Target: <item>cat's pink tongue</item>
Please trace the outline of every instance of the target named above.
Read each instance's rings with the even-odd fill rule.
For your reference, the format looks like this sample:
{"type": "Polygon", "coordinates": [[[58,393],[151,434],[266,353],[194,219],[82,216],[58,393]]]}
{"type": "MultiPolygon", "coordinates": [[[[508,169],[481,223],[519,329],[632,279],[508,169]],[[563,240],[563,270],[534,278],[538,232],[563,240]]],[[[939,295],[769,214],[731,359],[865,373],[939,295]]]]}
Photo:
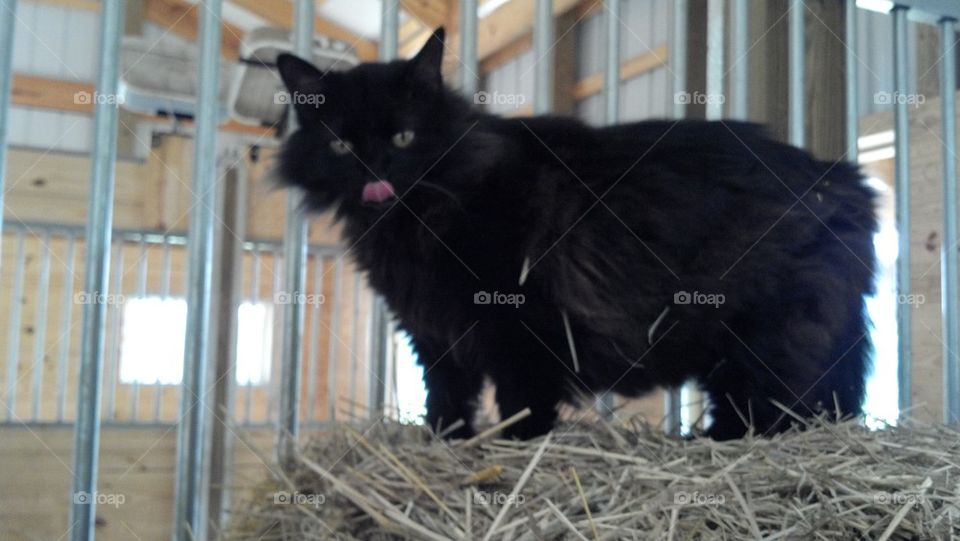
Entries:
{"type": "Polygon", "coordinates": [[[377,203],[381,203],[395,196],[395,191],[393,186],[389,181],[383,180],[378,180],[365,183],[362,192],[362,201],[366,203],[370,202],[377,203]]]}

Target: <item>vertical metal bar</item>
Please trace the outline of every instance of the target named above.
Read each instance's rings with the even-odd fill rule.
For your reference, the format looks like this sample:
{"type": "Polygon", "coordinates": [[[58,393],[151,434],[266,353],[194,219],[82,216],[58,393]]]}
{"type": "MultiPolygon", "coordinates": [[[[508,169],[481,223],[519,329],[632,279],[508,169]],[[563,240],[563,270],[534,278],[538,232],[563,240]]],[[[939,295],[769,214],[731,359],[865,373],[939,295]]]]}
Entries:
{"type": "Polygon", "coordinates": [[[217,174],[217,139],[221,26],[221,0],[202,0],[198,6],[200,22],[198,81],[198,110],[194,141],[192,191],[197,195],[191,213],[188,247],[187,318],[180,415],[181,419],[177,445],[176,491],[173,536],[174,540],[205,539],[207,530],[206,515],[207,490],[204,462],[207,446],[206,426],[208,417],[207,392],[210,322],[214,236],[214,214],[217,174]]]}
{"type": "Polygon", "coordinates": [[[36,311],[34,315],[34,337],[32,369],[31,421],[40,421],[40,410],[42,393],[43,377],[45,369],[45,346],[47,319],[47,306],[49,298],[51,248],[49,230],[41,236],[41,250],[43,250],[39,272],[36,311]]]}
{"type": "Polygon", "coordinates": [[[319,330],[319,323],[322,316],[320,299],[324,300],[322,284],[323,276],[323,255],[317,252],[314,256],[314,267],[313,286],[311,290],[313,301],[311,305],[311,318],[309,334],[309,344],[308,377],[307,386],[309,421],[314,422],[316,418],[316,404],[318,376],[319,330]]]}
{"type": "Polygon", "coordinates": [[[13,287],[11,295],[11,312],[7,344],[8,348],[7,353],[6,389],[4,400],[8,406],[6,418],[11,422],[15,416],[17,396],[18,370],[20,349],[20,342],[24,281],[26,263],[25,242],[25,234],[21,229],[18,233],[17,242],[17,253],[14,272],[13,287]]]}
{"type": "MultiPolygon", "coordinates": [[[[281,249],[274,245],[270,248],[271,259],[272,291],[279,292],[282,286],[283,274],[281,267],[283,263],[280,253],[281,249]]],[[[274,378],[271,378],[271,384],[267,389],[267,414],[266,419],[269,423],[274,421],[274,414],[277,407],[276,397],[278,386],[274,384],[274,378]]],[[[271,356],[272,361],[271,370],[275,367],[282,367],[282,353],[281,348],[272,347],[271,356]]],[[[278,336],[276,321],[278,321],[283,324],[282,320],[275,318],[272,336],[278,336]]],[[[280,422],[279,417],[275,422],[280,422]]]]}
{"type": "MultiPolygon", "coordinates": [[[[683,119],[686,115],[686,105],[690,100],[681,98],[687,89],[687,25],[689,14],[689,7],[688,0],[674,0],[672,13],[673,23],[671,28],[670,39],[669,65],[672,77],[672,81],[673,117],[678,120],[683,119]]],[[[681,388],[666,390],[664,401],[665,431],[678,436],[681,432],[681,419],[682,413],[681,402],[681,388]]]]}
{"type": "MultiPolygon", "coordinates": [[[[4,199],[6,175],[6,154],[12,80],[13,49],[16,17],[16,0],[0,0],[0,215],[4,206],[4,199]]],[[[2,220],[0,220],[0,234],[2,234],[2,220]]]]}
{"type": "Polygon", "coordinates": [[[942,245],[942,271],[941,286],[944,335],[944,422],[948,424],[960,423],[960,352],[960,286],[958,280],[957,164],[956,99],[957,84],[956,55],[953,49],[956,38],[956,19],[944,18],[940,22],[940,85],[943,151],[944,235],[942,245]]]}
{"type": "MultiPolygon", "coordinates": [[[[106,362],[104,370],[105,374],[104,382],[106,386],[105,391],[104,405],[105,413],[101,414],[112,421],[116,415],[116,395],[119,382],[120,345],[121,337],[121,306],[110,302],[108,311],[109,321],[109,328],[106,335],[107,343],[104,350],[106,362]]],[[[114,298],[118,299],[123,290],[122,282],[124,275],[124,247],[122,238],[116,245],[114,259],[111,263],[114,276],[110,285],[114,288],[114,298]]]]}
{"type": "Polygon", "coordinates": [[[749,115],[748,105],[749,93],[748,63],[749,39],[749,10],[747,0],[731,0],[730,19],[730,45],[729,92],[730,96],[728,110],[728,117],[738,120],[746,120],[749,115]]]}
{"type": "MultiPolygon", "coordinates": [[[[136,293],[137,297],[142,299],[146,297],[146,287],[148,274],[147,257],[147,252],[145,238],[141,235],[139,244],[138,271],[138,275],[136,293]]],[[[136,422],[138,418],[140,394],[140,384],[139,380],[134,380],[131,385],[130,399],[129,403],[130,411],[129,417],[132,422],[136,422]]]]}
{"type": "Polygon", "coordinates": [[[680,120],[686,116],[685,106],[688,100],[680,99],[681,93],[686,92],[687,86],[687,23],[689,12],[688,0],[674,0],[672,14],[673,20],[670,37],[669,67],[671,72],[672,80],[673,117],[680,120]]]}
{"type": "Polygon", "coordinates": [[[846,160],[856,163],[858,158],[859,118],[859,105],[858,94],[859,90],[857,50],[858,40],[858,12],[856,0],[845,0],[845,62],[844,68],[845,78],[845,105],[846,121],[845,126],[846,160]]]}
{"type": "MultiPolygon", "coordinates": [[[[162,251],[160,296],[161,300],[166,300],[170,294],[172,268],[170,236],[164,235],[162,241],[162,251]]],[[[153,420],[156,424],[160,421],[162,401],[165,388],[158,380],[154,384],[154,403],[153,407],[154,411],[153,420]]]]}
{"type": "MultiPolygon", "coordinates": [[[[170,298],[170,284],[172,280],[173,270],[173,254],[172,241],[169,235],[164,235],[162,253],[160,263],[161,267],[160,274],[160,300],[166,300],[170,298]]],[[[157,380],[154,385],[153,404],[153,423],[160,423],[160,415],[166,388],[157,380]]],[[[179,393],[182,386],[177,386],[177,392],[179,393]]]]}
{"type": "MultiPolygon", "coordinates": [[[[307,247],[307,218],[302,202],[302,193],[297,190],[289,190],[287,197],[285,230],[283,250],[284,258],[284,285],[289,302],[283,306],[282,353],[281,362],[280,420],[278,438],[278,456],[282,465],[292,456],[299,432],[299,413],[301,390],[301,378],[304,307],[299,297],[305,292],[307,247]]],[[[298,0],[295,5],[293,37],[296,53],[305,58],[311,58],[315,7],[314,0],[298,0]]],[[[290,110],[291,129],[296,129],[295,115],[290,110]]],[[[383,2],[397,6],[397,2],[383,2]]]]}
{"type": "MultiPolygon", "coordinates": [[[[372,385],[369,390],[368,397],[370,412],[382,410],[386,389],[384,382],[386,378],[386,350],[381,347],[389,332],[389,317],[386,313],[386,303],[379,296],[374,303],[375,309],[374,313],[375,321],[371,334],[373,342],[373,346],[367,356],[372,385]]],[[[383,2],[383,21],[381,41],[381,59],[386,61],[395,57],[397,53],[397,27],[399,23],[398,15],[394,12],[397,6],[397,2],[383,2]]],[[[356,359],[352,359],[350,408],[352,413],[356,403],[356,390],[354,386],[356,382],[356,359]]],[[[475,57],[476,38],[467,47],[473,47],[475,57]]],[[[476,1],[472,9],[474,20],[476,17],[476,1]]],[[[470,69],[476,74],[477,68],[474,64],[470,69]]],[[[465,41],[467,36],[462,33],[462,37],[465,41]]],[[[471,67],[468,62],[465,67],[471,67]]]]}
{"type": "Polygon", "coordinates": [[[607,124],[613,125],[619,121],[620,89],[620,64],[621,0],[609,0],[605,3],[606,41],[606,62],[604,82],[605,110],[605,120],[607,124]]]}
{"type": "Polygon", "coordinates": [[[336,406],[338,375],[338,348],[342,301],[343,255],[339,255],[336,259],[334,266],[334,298],[331,310],[331,323],[329,328],[328,351],[328,421],[336,421],[336,406]]]}
{"type": "Polygon", "coordinates": [[[172,276],[172,254],[171,241],[170,237],[165,235],[163,239],[162,270],[160,296],[162,300],[166,300],[170,295],[172,276]]]}
{"type": "Polygon", "coordinates": [[[724,78],[725,34],[726,19],[725,0],[708,0],[707,43],[706,78],[706,90],[707,98],[705,114],[708,120],[718,120],[724,117],[724,100],[720,98],[724,93],[724,78]]]}
{"type": "Polygon", "coordinates": [[[357,394],[357,373],[359,370],[360,359],[357,355],[359,345],[360,327],[359,317],[360,313],[360,293],[361,285],[359,277],[355,275],[353,281],[353,289],[351,303],[352,312],[350,333],[351,337],[350,349],[351,357],[349,380],[349,384],[350,394],[349,401],[350,421],[356,420],[357,394]]]}
{"type": "Polygon", "coordinates": [[[56,420],[60,422],[64,422],[66,402],[69,356],[72,334],[72,309],[74,302],[73,286],[74,282],[74,270],[76,251],[76,236],[71,233],[68,238],[66,253],[66,265],[64,273],[63,290],[61,297],[59,335],[60,333],[60,347],[58,361],[58,375],[57,384],[58,394],[56,420]]]}
{"type": "MultiPolygon", "coordinates": [[[[260,301],[260,280],[261,276],[260,253],[260,245],[254,244],[251,276],[251,294],[248,302],[257,305],[260,301]]],[[[246,424],[251,424],[252,404],[252,382],[248,379],[245,386],[246,390],[244,405],[245,412],[244,416],[246,424]]]]}
{"type": "Polygon", "coordinates": [[[789,30],[788,35],[788,75],[789,85],[788,118],[789,142],[798,147],[804,147],[806,138],[805,127],[805,103],[804,99],[805,89],[805,6],[802,0],[791,0],[791,5],[788,17],[789,30]]]}
{"type": "Polygon", "coordinates": [[[908,104],[905,98],[908,91],[908,61],[907,22],[908,8],[896,5],[891,12],[893,20],[894,76],[895,158],[895,179],[896,219],[899,241],[899,249],[897,261],[897,286],[898,300],[897,309],[899,362],[898,367],[899,404],[901,413],[908,410],[912,405],[911,388],[911,305],[901,301],[910,294],[911,283],[909,165],[909,131],[908,104]]]}
{"type": "Polygon", "coordinates": [[[548,114],[553,109],[553,68],[554,58],[553,51],[555,30],[552,0],[536,0],[535,9],[535,21],[533,33],[533,42],[535,54],[534,77],[534,114],[548,114]]]}
{"type": "MultiPolygon", "coordinates": [[[[378,346],[375,334],[375,329],[379,322],[377,320],[377,305],[378,300],[374,295],[368,296],[367,316],[364,322],[364,354],[368,360],[372,360],[374,355],[374,348],[378,346]]],[[[378,401],[373,399],[372,390],[377,388],[382,384],[375,380],[380,377],[373,369],[368,368],[368,380],[366,389],[367,397],[367,406],[369,414],[376,410],[372,409],[378,406],[378,401]]],[[[384,378],[382,385],[384,394],[380,402],[381,410],[379,413],[382,415],[388,402],[389,391],[389,387],[386,381],[386,365],[385,363],[384,378]]],[[[355,331],[358,336],[360,331],[355,331]]],[[[388,359],[385,355],[384,359],[388,359]]]]}
{"type": "MultiPolygon", "coordinates": [[[[101,375],[104,355],[106,304],[99,302],[91,302],[83,305],[83,316],[77,416],[74,428],[73,493],[70,524],[72,541],[93,540],[96,519],[95,498],[90,497],[96,492],[97,482],[100,423],[101,375]]],[[[95,106],[94,131],[94,145],[92,154],[91,183],[86,231],[85,268],[85,295],[94,297],[108,291],[109,263],[112,229],[118,113],[114,100],[98,100],[95,106]]],[[[119,46],[123,28],[123,2],[104,2],[101,7],[97,93],[103,96],[116,96],[118,88],[119,46]]]]}
{"type": "Polygon", "coordinates": [[[381,14],[381,32],[379,48],[379,59],[382,61],[388,61],[392,60],[397,56],[398,50],[399,20],[399,1],[384,1],[380,3],[382,7],[381,14]]]}
{"type": "Polygon", "coordinates": [[[471,100],[478,90],[479,80],[478,55],[477,50],[478,20],[478,0],[460,0],[460,33],[461,41],[460,45],[461,81],[461,92],[471,100]]]}
{"type": "MultiPolygon", "coordinates": [[[[606,33],[605,40],[605,55],[604,86],[603,90],[605,111],[605,123],[612,126],[619,122],[620,112],[620,49],[621,27],[621,0],[607,0],[604,4],[604,20],[606,33]]],[[[613,415],[614,401],[614,395],[608,391],[596,396],[594,407],[598,414],[604,418],[609,418],[613,415]]]]}

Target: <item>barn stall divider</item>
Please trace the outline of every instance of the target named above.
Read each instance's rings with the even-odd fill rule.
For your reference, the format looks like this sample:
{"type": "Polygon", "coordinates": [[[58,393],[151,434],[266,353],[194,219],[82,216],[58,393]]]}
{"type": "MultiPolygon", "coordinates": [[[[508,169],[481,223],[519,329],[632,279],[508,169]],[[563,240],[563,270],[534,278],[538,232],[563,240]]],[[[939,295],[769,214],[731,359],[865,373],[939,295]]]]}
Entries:
{"type": "MultiPolygon", "coordinates": [[[[204,467],[209,438],[209,345],[213,300],[214,200],[218,178],[217,114],[221,0],[200,1],[199,105],[194,139],[193,190],[196,195],[188,238],[176,240],[185,243],[188,266],[187,313],[177,458],[174,539],[202,538],[208,521],[204,467]]],[[[938,25],[941,38],[940,79],[944,214],[942,272],[944,422],[954,424],[960,421],[960,292],[957,267],[956,56],[951,52],[960,6],[948,0],[899,0],[891,9],[895,95],[908,94],[907,18],[938,25]]],[[[168,246],[172,239],[113,230],[112,217],[118,112],[113,104],[96,102],[88,221],[85,231],[48,231],[44,234],[84,239],[84,292],[110,292],[111,249],[117,241],[168,246]]],[[[82,341],[74,441],[73,494],[96,493],[104,362],[109,355],[106,339],[109,323],[106,303],[89,302],[82,308],[82,341]]],[[[724,80],[729,77],[729,118],[746,119],[749,100],[747,62],[750,46],[745,37],[750,14],[747,0],[706,0],[708,14],[706,73],[706,94],[724,95],[724,80]],[[725,42],[725,24],[735,30],[729,44],[725,42]]],[[[300,417],[303,340],[315,339],[315,331],[305,330],[304,304],[290,301],[282,306],[280,390],[276,449],[280,463],[289,458],[304,422],[300,417]]],[[[300,194],[292,190],[288,196],[284,243],[278,258],[283,260],[282,291],[297,293],[310,290],[307,273],[309,258],[334,258],[338,270],[346,251],[332,247],[311,247],[307,241],[306,217],[300,209],[300,194]]],[[[909,103],[902,99],[894,101],[895,120],[897,228],[899,233],[898,294],[910,295],[909,103]]],[[[805,3],[792,0],[789,13],[789,141],[802,148],[806,143],[805,3]]],[[[539,114],[551,112],[554,43],[553,1],[535,1],[533,46],[535,57],[534,111],[539,114]]],[[[382,299],[375,298],[371,314],[368,353],[369,378],[368,415],[383,413],[387,389],[390,318],[382,299]]],[[[102,1],[97,93],[116,96],[124,3],[116,0],[102,1]]],[[[858,150],[857,1],[844,0],[846,17],[845,86],[846,159],[856,160],[858,150]]],[[[0,0],[0,189],[3,183],[12,68],[13,35],[17,0],[0,0]]],[[[688,104],[675,98],[688,89],[687,19],[690,0],[674,1],[669,61],[673,88],[672,107],[675,118],[684,118],[688,104]]],[[[615,123],[619,117],[620,1],[604,1],[606,66],[604,89],[606,122],[615,123]]],[[[478,89],[477,0],[460,0],[459,85],[467,96],[478,89]]],[[[911,305],[898,303],[900,410],[911,408],[911,305]]],[[[315,6],[313,0],[295,0],[293,50],[305,56],[310,54],[315,6]]],[[[379,55],[384,62],[398,55],[399,1],[385,0],[383,6],[379,55]]],[[[72,499],[71,538],[77,541],[94,539],[95,502],[72,499]]],[[[684,395],[675,390],[667,395],[667,430],[680,432],[684,395]]],[[[723,104],[707,103],[707,119],[724,119],[723,104]]],[[[597,397],[600,411],[609,410],[609,397],[597,397]]],[[[277,249],[250,245],[249,250],[277,249]]]]}

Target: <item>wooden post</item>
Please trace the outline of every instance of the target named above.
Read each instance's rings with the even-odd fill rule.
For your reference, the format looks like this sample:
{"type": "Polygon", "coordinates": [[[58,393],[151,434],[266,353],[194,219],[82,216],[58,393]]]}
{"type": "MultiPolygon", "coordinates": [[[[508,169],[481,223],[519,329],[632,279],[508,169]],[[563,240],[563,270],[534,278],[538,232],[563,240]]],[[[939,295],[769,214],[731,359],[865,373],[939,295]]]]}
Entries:
{"type": "Polygon", "coordinates": [[[804,0],[807,9],[806,40],[806,87],[804,91],[807,108],[808,143],[810,151],[819,159],[831,161],[843,158],[846,151],[845,130],[842,124],[845,120],[845,43],[836,38],[845,34],[845,5],[835,0],[804,0]]]}

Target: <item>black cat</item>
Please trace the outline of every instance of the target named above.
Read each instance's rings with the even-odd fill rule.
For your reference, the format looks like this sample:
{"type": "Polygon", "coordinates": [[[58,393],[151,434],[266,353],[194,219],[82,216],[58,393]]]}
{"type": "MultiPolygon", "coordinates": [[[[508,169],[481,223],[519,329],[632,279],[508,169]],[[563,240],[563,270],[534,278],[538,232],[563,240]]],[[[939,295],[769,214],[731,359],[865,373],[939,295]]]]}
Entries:
{"type": "Polygon", "coordinates": [[[560,402],[575,400],[582,392],[615,391],[628,397],[693,380],[710,394],[712,423],[707,432],[717,439],[743,436],[747,420],[761,433],[784,430],[791,420],[776,403],[807,417],[823,411],[860,414],[870,350],[863,297],[871,292],[874,266],[874,196],[853,164],[819,162],[803,151],[769,139],[759,126],[738,122],[656,121],[592,129],[576,119],[549,116],[507,119],[482,113],[442,84],[441,69],[444,34],[440,28],[413,60],[364,64],[345,72],[322,73],[293,55],[278,58],[279,71],[292,96],[300,127],[286,142],[278,165],[285,182],[305,189],[307,205],[316,210],[335,208],[353,255],[409,334],[426,374],[428,423],[435,428],[465,420],[455,437],[467,436],[484,375],[493,380],[502,417],[530,406],[533,415],[508,429],[508,436],[528,438],[551,430],[560,402]]]}

